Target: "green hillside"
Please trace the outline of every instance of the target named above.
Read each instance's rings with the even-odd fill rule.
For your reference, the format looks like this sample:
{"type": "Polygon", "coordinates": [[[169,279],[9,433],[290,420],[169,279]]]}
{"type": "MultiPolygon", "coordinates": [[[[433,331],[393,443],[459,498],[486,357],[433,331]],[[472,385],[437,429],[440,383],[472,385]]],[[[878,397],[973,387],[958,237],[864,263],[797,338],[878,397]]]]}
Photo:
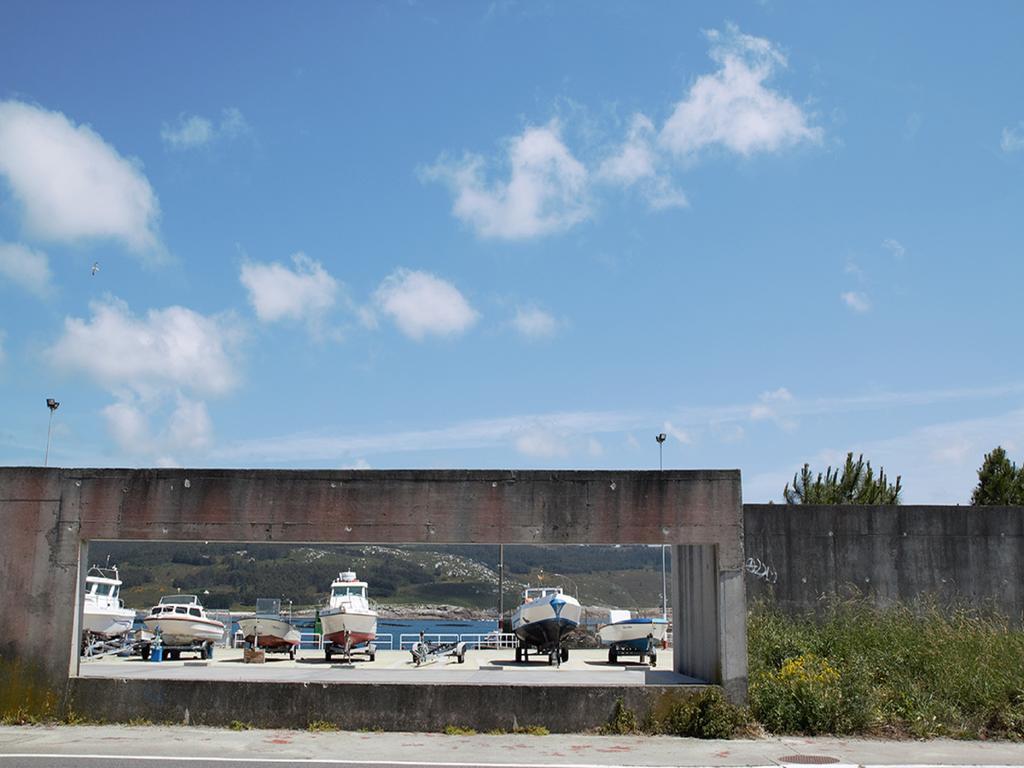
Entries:
{"type": "MultiPolygon", "coordinates": [[[[384,605],[449,604],[476,610],[495,610],[498,602],[498,547],[477,545],[437,547],[423,545],[393,546],[371,545],[319,545],[309,546],[111,542],[90,544],[89,562],[117,564],[124,584],[122,595],[130,607],[143,608],[155,603],[161,595],[177,592],[200,594],[207,608],[252,609],[257,597],[277,597],[297,608],[316,606],[324,602],[330,583],[341,570],[352,570],[369,583],[371,600],[384,605]]],[[[661,604],[661,552],[659,548],[639,546],[505,546],[505,606],[515,606],[525,585],[558,584],[585,604],[648,610],[661,604]]]]}

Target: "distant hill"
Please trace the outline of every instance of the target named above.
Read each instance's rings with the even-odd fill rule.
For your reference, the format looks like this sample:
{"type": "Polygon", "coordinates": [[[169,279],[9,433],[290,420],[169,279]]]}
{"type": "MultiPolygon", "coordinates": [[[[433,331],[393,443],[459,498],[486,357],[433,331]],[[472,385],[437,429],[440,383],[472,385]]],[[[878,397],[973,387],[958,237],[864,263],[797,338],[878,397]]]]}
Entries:
{"type": "MultiPolygon", "coordinates": [[[[177,592],[200,594],[207,608],[252,609],[257,597],[277,597],[297,608],[322,605],[332,580],[343,570],[352,570],[369,583],[371,600],[386,605],[450,604],[478,610],[497,609],[498,547],[494,545],[437,546],[222,544],[130,542],[98,542],[90,544],[90,563],[118,565],[124,584],[122,594],[129,607],[144,608],[155,603],[161,595],[177,592]]],[[[654,546],[543,546],[509,545],[505,547],[505,608],[516,605],[525,585],[559,585],[586,605],[652,610],[661,603],[661,549],[654,546]]]]}

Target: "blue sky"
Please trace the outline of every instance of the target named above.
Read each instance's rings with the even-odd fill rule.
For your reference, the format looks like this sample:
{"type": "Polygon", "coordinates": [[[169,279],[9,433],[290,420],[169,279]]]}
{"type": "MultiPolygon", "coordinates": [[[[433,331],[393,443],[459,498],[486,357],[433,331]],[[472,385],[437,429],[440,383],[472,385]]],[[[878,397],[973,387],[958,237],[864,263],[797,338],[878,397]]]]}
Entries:
{"type": "Polygon", "coordinates": [[[965,502],[984,454],[999,443],[1024,460],[1024,360],[1020,353],[1024,177],[1024,10],[1015,2],[955,7],[908,3],[853,7],[768,1],[760,3],[429,3],[5,4],[0,19],[0,463],[41,465],[47,437],[46,397],[57,398],[49,462],[64,466],[653,468],[659,464],[655,434],[665,431],[665,467],[742,469],[747,501],[774,500],[804,460],[819,469],[857,451],[903,478],[907,502],[965,502]]]}

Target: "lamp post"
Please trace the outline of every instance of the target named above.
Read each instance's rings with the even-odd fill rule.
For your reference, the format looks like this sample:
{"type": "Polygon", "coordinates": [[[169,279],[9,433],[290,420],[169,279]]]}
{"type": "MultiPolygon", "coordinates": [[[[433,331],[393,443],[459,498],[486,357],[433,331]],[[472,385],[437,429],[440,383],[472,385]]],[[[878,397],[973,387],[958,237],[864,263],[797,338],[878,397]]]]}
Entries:
{"type": "Polygon", "coordinates": [[[556,625],[556,638],[555,663],[557,668],[560,668],[562,654],[561,643],[561,613],[567,602],[560,595],[551,600],[551,605],[555,613],[556,625]]]}
{"type": "Polygon", "coordinates": [[[48,465],[48,454],[50,442],[53,415],[60,404],[59,402],[52,398],[47,398],[46,403],[50,411],[46,447],[44,458],[44,467],[48,465]]]}
{"type": "MultiPolygon", "coordinates": [[[[663,543],[662,548],[662,556],[663,586],[662,595],[663,601],[663,619],[667,619],[667,587],[666,564],[666,547],[663,543]]],[[[656,440],[659,446],[659,471],[663,471],[663,445],[668,436],[664,433],[660,433],[656,436],[656,440]]]]}

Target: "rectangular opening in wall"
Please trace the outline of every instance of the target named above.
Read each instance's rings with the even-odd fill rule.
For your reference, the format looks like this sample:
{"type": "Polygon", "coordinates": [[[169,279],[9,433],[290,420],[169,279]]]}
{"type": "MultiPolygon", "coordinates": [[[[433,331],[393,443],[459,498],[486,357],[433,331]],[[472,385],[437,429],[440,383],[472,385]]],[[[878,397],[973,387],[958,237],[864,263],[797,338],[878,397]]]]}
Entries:
{"type": "Polygon", "coordinates": [[[671,616],[671,548],[651,545],[514,545],[276,544],[177,542],[91,541],[86,549],[88,561],[79,607],[82,636],[77,676],[89,677],[250,680],[268,682],[467,682],[492,672],[503,672],[482,682],[535,684],[543,681],[529,672],[547,666],[559,669],[561,682],[623,683],[622,670],[635,672],[631,684],[687,682],[672,671],[671,616]]]}

